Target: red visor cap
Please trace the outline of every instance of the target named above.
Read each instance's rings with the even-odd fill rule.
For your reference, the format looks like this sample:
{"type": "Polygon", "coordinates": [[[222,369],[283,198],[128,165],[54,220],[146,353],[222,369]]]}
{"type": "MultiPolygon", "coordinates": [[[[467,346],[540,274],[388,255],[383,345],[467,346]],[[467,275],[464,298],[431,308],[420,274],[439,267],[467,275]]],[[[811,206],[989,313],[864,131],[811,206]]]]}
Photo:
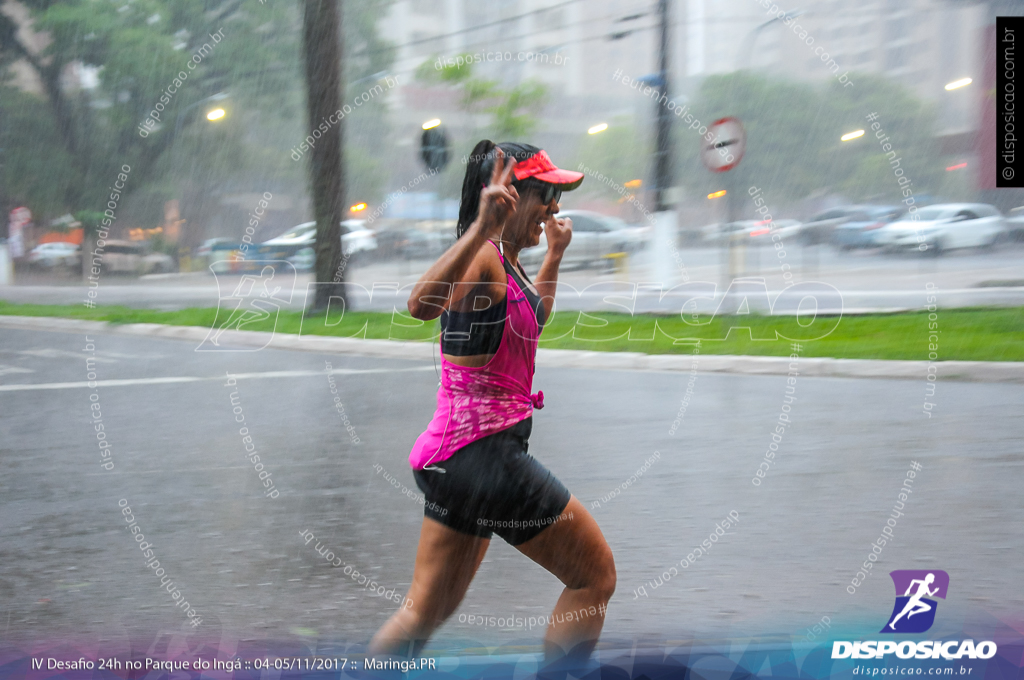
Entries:
{"type": "Polygon", "coordinates": [[[582,182],[584,178],[583,173],[561,169],[554,165],[545,151],[541,150],[527,160],[517,162],[514,171],[515,180],[530,178],[557,185],[563,191],[570,191],[576,189],[582,182]]]}

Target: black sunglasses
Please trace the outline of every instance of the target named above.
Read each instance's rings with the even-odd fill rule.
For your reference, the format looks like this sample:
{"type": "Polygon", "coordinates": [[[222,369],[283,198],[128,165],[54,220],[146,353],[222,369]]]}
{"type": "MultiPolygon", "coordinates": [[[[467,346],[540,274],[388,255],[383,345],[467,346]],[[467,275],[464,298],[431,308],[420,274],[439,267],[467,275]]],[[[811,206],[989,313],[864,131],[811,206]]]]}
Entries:
{"type": "Polygon", "coordinates": [[[524,190],[530,190],[539,195],[540,202],[546,205],[552,201],[559,202],[562,194],[562,190],[557,185],[528,178],[515,183],[520,188],[524,190]]]}

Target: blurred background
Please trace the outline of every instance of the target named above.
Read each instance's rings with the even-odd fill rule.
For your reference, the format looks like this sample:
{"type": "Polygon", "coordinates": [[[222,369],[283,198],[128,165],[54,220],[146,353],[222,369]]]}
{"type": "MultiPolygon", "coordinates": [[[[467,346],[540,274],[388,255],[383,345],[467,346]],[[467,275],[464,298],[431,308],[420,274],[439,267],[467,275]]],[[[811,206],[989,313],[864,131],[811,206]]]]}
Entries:
{"type": "MultiPolygon", "coordinates": [[[[893,0],[859,3],[805,0],[781,7],[763,0],[571,1],[350,0],[341,7],[343,120],[341,262],[328,268],[348,281],[413,280],[452,242],[466,157],[478,139],[529,141],[546,149],[560,167],[585,168],[591,177],[561,202],[576,226],[566,263],[573,286],[610,278],[672,282],[699,279],[725,283],[738,276],[763,276],[772,290],[798,279],[826,277],[841,289],[921,289],[923,277],[954,289],[1020,284],[1023,193],[994,187],[994,16],[1019,12],[1014,3],[938,0],[893,0]],[[740,119],[748,137],[741,163],[728,173],[709,172],[701,162],[701,128],[727,115],[740,119]],[[657,211],[671,215],[674,266],[660,268],[652,243],[657,211]],[[899,222],[909,207],[947,206],[929,213],[923,239],[911,241],[899,222]],[[795,279],[785,279],[771,250],[775,230],[784,237],[795,279]],[[899,181],[870,125],[873,119],[896,152],[904,179],[899,181]],[[424,143],[436,154],[425,164],[424,143]]],[[[302,3],[174,0],[3,0],[0,22],[0,243],[7,244],[0,279],[7,300],[65,302],[57,288],[81,281],[81,243],[93,238],[120,167],[130,167],[103,257],[103,268],[134,289],[110,300],[138,306],[175,306],[173,293],[155,302],[135,277],[153,286],[180,286],[183,306],[205,296],[184,289],[211,285],[210,269],[244,272],[237,248],[251,226],[249,259],[287,259],[313,280],[315,229],[306,106],[310,80],[303,70],[302,3]],[[162,96],[168,100],[158,121],[150,118],[162,96]]],[[[1016,293],[980,291],[971,302],[990,303],[1016,293]]],[[[544,244],[523,259],[535,271],[543,256],[544,244]]],[[[886,308],[879,298],[863,301],[867,308],[886,308]]]]}

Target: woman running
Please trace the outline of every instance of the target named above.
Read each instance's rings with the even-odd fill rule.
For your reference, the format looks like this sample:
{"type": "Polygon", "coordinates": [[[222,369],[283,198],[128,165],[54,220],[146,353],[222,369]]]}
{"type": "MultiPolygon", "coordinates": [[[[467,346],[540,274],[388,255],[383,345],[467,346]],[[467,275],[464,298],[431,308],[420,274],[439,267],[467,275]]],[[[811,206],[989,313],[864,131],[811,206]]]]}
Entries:
{"type": "Polygon", "coordinates": [[[561,193],[579,187],[584,175],[557,168],[544,151],[530,145],[482,141],[474,148],[464,179],[456,242],[419,280],[407,304],[412,317],[426,321],[440,317],[442,373],[436,412],[426,431],[417,439],[409,458],[418,487],[425,493],[425,509],[412,582],[405,605],[383,625],[371,641],[370,652],[417,655],[434,630],[456,611],[485,554],[494,533],[557,577],[566,586],[557,602],[544,639],[545,661],[586,659],[595,647],[616,581],[613,555],[595,520],[557,478],[527,452],[534,408],[543,408],[543,392],[531,395],[537,339],[552,309],[560,260],[572,236],[570,220],[555,218],[561,193]],[[537,245],[545,232],[548,249],[534,286],[517,261],[521,249],[537,245]]]}

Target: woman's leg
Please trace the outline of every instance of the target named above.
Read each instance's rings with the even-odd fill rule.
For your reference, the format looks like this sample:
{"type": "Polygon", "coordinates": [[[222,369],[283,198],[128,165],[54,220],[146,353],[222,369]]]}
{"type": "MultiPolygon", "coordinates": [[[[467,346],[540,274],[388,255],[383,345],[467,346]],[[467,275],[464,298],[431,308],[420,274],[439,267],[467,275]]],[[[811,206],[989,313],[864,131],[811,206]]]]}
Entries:
{"type": "Polygon", "coordinates": [[[562,514],[573,514],[571,519],[557,521],[535,537],[515,547],[556,576],[565,586],[552,615],[552,621],[547,630],[544,643],[545,659],[549,663],[566,656],[582,660],[588,658],[598,640],[603,624],[606,606],[615,589],[616,575],[612,552],[595,520],[573,495],[562,514]]]}
{"type": "Polygon", "coordinates": [[[415,657],[437,627],[453,613],[460,603],[488,548],[490,539],[458,532],[432,519],[424,517],[415,564],[413,580],[407,595],[407,602],[380,628],[371,641],[368,652],[372,654],[400,654],[415,657]]]}

